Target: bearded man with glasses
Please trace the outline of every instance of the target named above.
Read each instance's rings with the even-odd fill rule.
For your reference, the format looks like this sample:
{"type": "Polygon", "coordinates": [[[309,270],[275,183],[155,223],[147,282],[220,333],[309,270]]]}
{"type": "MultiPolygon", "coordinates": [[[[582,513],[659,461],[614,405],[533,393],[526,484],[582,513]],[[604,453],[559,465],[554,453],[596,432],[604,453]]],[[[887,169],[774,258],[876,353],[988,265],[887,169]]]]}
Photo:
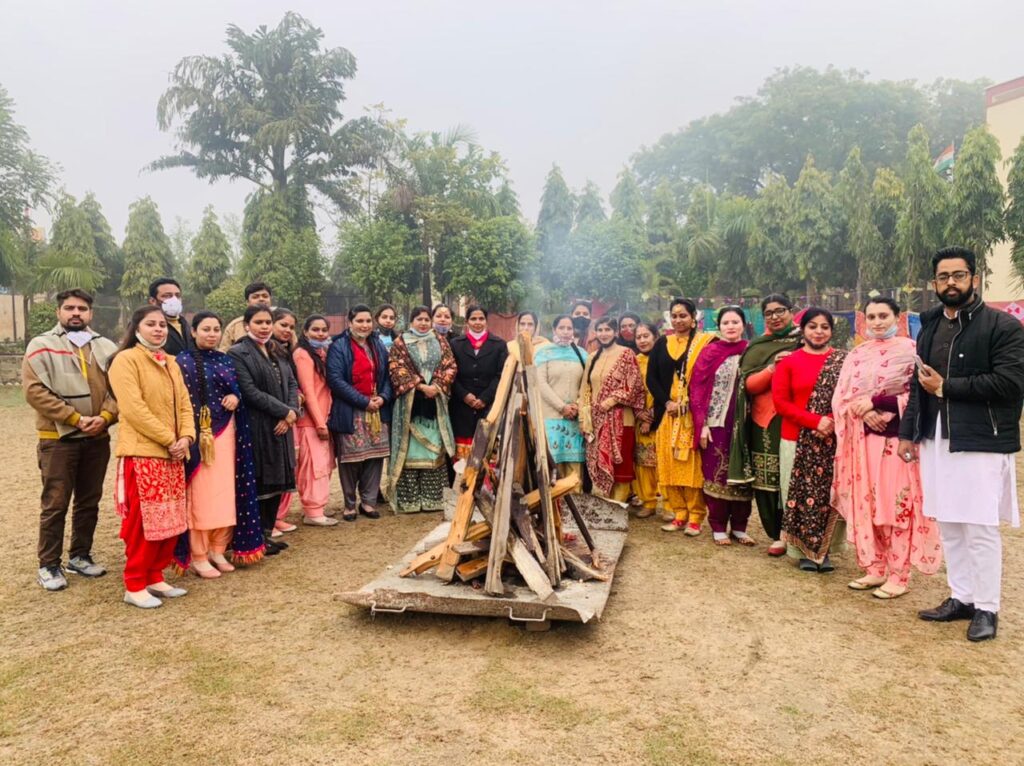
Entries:
{"type": "Polygon", "coordinates": [[[1019,423],[1024,399],[1024,326],[1010,315],[985,305],[976,291],[981,286],[974,253],[963,247],[946,247],[932,257],[935,291],[942,305],[923,313],[917,344],[919,358],[917,374],[911,384],[910,401],[900,423],[899,457],[908,462],[920,459],[924,515],[939,521],[951,595],[936,608],[919,612],[920,619],[937,622],[971,620],[966,637],[973,642],[996,637],[1001,585],[1001,555],[1000,520],[1020,526],[1013,453],[1020,451],[1019,423]]]}

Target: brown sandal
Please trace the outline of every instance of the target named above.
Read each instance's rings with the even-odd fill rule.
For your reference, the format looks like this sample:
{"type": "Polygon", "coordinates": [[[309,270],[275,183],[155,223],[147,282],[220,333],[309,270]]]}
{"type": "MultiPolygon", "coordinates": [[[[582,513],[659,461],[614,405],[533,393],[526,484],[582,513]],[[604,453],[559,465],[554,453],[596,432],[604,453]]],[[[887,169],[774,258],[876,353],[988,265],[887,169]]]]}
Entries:
{"type": "Polygon", "coordinates": [[[749,547],[756,547],[757,543],[754,539],[748,536],[740,537],[733,534],[731,538],[736,541],[736,543],[742,546],[749,547]]]}
{"type": "Polygon", "coordinates": [[[720,539],[714,537],[713,540],[714,544],[718,546],[732,546],[732,541],[728,537],[720,539]]]}

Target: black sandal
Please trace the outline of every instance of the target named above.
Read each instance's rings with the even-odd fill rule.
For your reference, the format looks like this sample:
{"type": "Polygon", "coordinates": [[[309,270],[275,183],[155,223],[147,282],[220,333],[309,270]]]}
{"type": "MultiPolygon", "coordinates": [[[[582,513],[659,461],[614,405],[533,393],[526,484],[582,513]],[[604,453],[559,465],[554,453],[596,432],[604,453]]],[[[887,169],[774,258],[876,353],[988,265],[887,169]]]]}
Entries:
{"type": "Polygon", "coordinates": [[[807,558],[800,558],[798,566],[800,570],[806,572],[819,572],[819,565],[807,558]]]}
{"type": "Polygon", "coordinates": [[[823,573],[829,573],[835,571],[835,566],[832,564],[828,555],[826,555],[820,565],[818,565],[818,572],[823,573]]]}
{"type": "Polygon", "coordinates": [[[349,522],[355,522],[357,519],[357,512],[354,510],[344,510],[342,514],[342,520],[349,522]]]}
{"type": "Polygon", "coordinates": [[[368,510],[360,506],[359,513],[362,515],[367,517],[371,519],[380,519],[380,513],[375,509],[370,509],[368,510]]]}

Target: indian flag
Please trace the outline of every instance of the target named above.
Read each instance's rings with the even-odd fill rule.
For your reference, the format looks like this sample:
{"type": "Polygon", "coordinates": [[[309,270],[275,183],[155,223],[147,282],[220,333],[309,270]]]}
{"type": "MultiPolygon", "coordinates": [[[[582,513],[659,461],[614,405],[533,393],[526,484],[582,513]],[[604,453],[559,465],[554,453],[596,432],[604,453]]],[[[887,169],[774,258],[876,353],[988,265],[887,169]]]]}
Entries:
{"type": "Polygon", "coordinates": [[[933,167],[936,172],[940,174],[944,173],[954,167],[955,155],[955,147],[953,142],[939,154],[934,163],[933,167]]]}

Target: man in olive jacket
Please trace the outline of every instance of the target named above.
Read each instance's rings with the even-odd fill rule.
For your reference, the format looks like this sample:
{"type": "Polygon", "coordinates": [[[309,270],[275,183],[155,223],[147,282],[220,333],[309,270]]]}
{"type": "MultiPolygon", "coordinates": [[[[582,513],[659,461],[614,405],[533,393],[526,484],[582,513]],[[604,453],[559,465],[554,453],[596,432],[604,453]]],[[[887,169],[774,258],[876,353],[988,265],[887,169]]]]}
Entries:
{"type": "Polygon", "coordinates": [[[974,252],[961,247],[947,247],[937,252],[932,259],[935,289],[942,305],[923,313],[916,347],[920,358],[918,373],[911,386],[909,403],[900,423],[899,456],[908,462],[920,459],[924,514],[939,521],[951,596],[936,608],[918,613],[922,620],[941,622],[971,620],[966,637],[973,642],[996,637],[1001,585],[1000,520],[1020,526],[1013,454],[1020,450],[1019,424],[1024,398],[1024,326],[1010,315],[985,305],[976,291],[980,284],[974,252]]]}
{"type": "Polygon", "coordinates": [[[117,409],[106,378],[107,365],[116,348],[113,343],[90,329],[93,297],[83,290],[73,289],[57,294],[57,326],[29,342],[22,364],[22,384],[26,400],[37,412],[38,461],[42,477],[38,583],[48,591],[62,590],[68,585],[61,566],[66,515],[73,496],[72,532],[67,570],[88,577],[102,576],[107,571],[91,559],[91,550],[110,453],[109,427],[116,419],[117,409]]]}

